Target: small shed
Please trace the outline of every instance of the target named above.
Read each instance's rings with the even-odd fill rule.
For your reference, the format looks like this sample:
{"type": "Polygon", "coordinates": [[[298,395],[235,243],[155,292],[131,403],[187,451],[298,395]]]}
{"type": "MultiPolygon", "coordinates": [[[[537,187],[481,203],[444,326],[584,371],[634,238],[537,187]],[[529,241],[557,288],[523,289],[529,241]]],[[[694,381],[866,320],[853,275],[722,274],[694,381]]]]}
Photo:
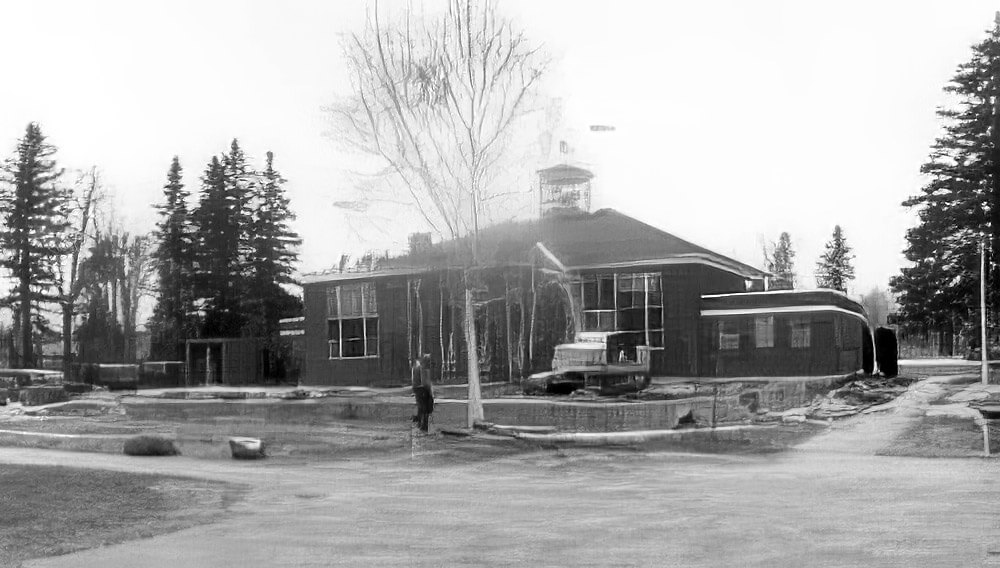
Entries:
{"type": "Polygon", "coordinates": [[[187,371],[184,383],[189,386],[200,385],[234,385],[263,382],[264,377],[259,363],[260,355],[259,339],[251,338],[201,338],[187,340],[185,346],[185,362],[187,371]]]}

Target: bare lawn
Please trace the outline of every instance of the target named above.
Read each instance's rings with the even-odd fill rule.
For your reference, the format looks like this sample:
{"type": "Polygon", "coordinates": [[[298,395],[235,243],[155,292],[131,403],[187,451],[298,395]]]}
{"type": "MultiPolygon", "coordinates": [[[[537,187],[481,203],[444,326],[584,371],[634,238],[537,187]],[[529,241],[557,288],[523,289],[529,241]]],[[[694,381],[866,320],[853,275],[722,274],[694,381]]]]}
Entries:
{"type": "Polygon", "coordinates": [[[27,559],[61,554],[173,531],[216,520],[239,495],[240,489],[218,482],[183,478],[53,466],[8,465],[0,469],[0,566],[16,566],[27,559]]]}

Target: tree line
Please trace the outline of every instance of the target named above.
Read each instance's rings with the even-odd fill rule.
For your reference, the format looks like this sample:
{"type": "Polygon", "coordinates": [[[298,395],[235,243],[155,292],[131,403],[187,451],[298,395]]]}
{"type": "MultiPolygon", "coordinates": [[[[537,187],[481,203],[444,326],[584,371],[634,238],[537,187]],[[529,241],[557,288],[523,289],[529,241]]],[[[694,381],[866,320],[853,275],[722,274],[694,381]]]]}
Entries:
{"type": "Polygon", "coordinates": [[[48,142],[37,123],[31,123],[0,170],[0,266],[12,284],[0,304],[12,312],[12,328],[8,343],[13,352],[10,363],[20,367],[40,366],[37,344],[62,339],[64,371],[68,372],[74,360],[100,362],[131,362],[135,358],[137,329],[143,297],[155,297],[155,307],[148,323],[152,334],[153,358],[178,359],[185,339],[195,337],[256,337],[273,343],[278,335],[278,319],[301,313],[301,301],[284,287],[292,283],[300,237],[289,227],[293,218],[284,189],[284,180],[274,166],[274,156],[268,151],[263,169],[253,169],[235,139],[228,152],[212,157],[204,171],[196,203],[182,181],[182,168],[176,156],[170,165],[155,230],[147,234],[132,234],[120,228],[96,167],[80,174],[73,182],[56,160],[57,148],[48,142]],[[73,353],[73,338],[77,340],[78,352],[73,353]]]}
{"type": "MultiPolygon", "coordinates": [[[[985,39],[972,47],[970,60],[958,66],[956,73],[944,89],[951,97],[952,104],[936,110],[943,128],[932,145],[929,158],[920,169],[927,181],[918,193],[902,204],[918,214],[919,223],[907,231],[905,255],[910,263],[890,283],[900,305],[900,315],[904,323],[916,331],[932,331],[962,334],[972,338],[979,337],[980,243],[985,244],[988,282],[995,282],[1000,273],[1000,258],[994,253],[1000,246],[1000,95],[1000,21],[1000,16],[985,39]]],[[[987,313],[992,313],[1000,293],[997,286],[987,286],[987,313]]],[[[990,315],[990,326],[998,319],[990,315]]]]}
{"type": "Polygon", "coordinates": [[[252,169],[237,140],[233,140],[229,152],[211,158],[203,171],[196,205],[189,204],[191,195],[182,182],[182,168],[177,157],[171,162],[163,192],[163,202],[157,206],[160,216],[157,228],[159,242],[154,254],[160,286],[156,305],[150,324],[161,357],[179,357],[183,340],[193,337],[251,337],[273,342],[277,338],[280,319],[301,314],[301,300],[286,289],[286,285],[295,284],[293,276],[300,238],[289,226],[294,217],[284,190],[285,180],[274,166],[274,154],[267,152],[263,170],[252,169]]]}
{"type": "MultiPolygon", "coordinates": [[[[855,279],[855,272],[853,264],[854,255],[840,226],[836,225],[829,241],[825,244],[824,251],[817,263],[814,273],[817,287],[836,290],[846,293],[849,283],[855,279]]],[[[795,253],[789,232],[782,232],[777,242],[764,243],[763,250],[765,270],[771,273],[768,289],[773,290],[790,290],[796,288],[797,280],[795,265],[795,253]]]]}

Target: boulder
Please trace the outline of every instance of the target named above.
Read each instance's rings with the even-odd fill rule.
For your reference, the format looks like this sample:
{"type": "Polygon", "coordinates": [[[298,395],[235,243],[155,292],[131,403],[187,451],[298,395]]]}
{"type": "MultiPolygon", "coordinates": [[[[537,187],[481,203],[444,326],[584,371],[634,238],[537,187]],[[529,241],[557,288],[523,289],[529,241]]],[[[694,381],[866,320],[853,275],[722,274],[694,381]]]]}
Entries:
{"type": "Polygon", "coordinates": [[[229,438],[229,443],[233,459],[259,459],[265,457],[263,441],[257,438],[241,437],[229,438]]]}

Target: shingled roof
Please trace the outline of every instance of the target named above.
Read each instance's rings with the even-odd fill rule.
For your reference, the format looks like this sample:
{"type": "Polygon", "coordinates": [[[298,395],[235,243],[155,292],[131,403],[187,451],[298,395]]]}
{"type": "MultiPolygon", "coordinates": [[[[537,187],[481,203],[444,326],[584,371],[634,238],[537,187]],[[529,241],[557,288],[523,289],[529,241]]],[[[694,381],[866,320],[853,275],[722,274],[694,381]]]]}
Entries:
{"type": "MultiPolygon", "coordinates": [[[[748,278],[761,278],[768,273],[692,243],[612,209],[602,209],[592,213],[565,213],[528,221],[506,222],[480,230],[479,255],[481,264],[490,265],[523,264],[528,262],[539,249],[550,262],[565,270],[636,265],[695,263],[710,264],[748,278]]],[[[378,272],[396,272],[443,267],[453,264],[454,251],[462,248],[463,243],[448,242],[436,244],[428,251],[389,259],[378,272]]],[[[320,274],[307,277],[306,281],[326,280],[320,274]]],[[[337,279],[338,274],[331,274],[329,279],[337,279]]]]}

